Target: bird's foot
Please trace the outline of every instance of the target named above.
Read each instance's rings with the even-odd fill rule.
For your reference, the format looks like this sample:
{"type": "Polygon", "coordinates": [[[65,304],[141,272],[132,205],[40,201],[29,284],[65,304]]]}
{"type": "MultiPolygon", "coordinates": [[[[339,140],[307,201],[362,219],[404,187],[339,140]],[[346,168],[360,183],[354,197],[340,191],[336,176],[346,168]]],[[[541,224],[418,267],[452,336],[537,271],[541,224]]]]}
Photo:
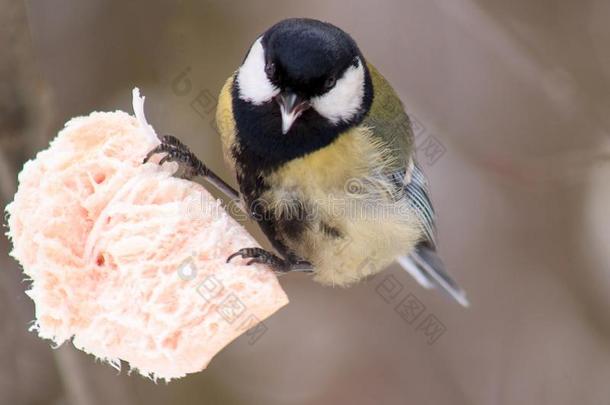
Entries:
{"type": "Polygon", "coordinates": [[[287,260],[261,248],[255,247],[257,248],[243,248],[232,254],[227,259],[227,263],[231,261],[234,257],[240,256],[245,259],[250,259],[247,263],[248,266],[254,263],[259,263],[269,265],[276,273],[284,273],[292,271],[296,271],[309,272],[313,271],[312,266],[309,262],[302,260],[287,260]]]}
{"type": "Polygon", "coordinates": [[[165,155],[159,162],[159,166],[166,162],[177,162],[183,169],[182,175],[180,177],[187,179],[191,179],[198,175],[206,176],[209,171],[203,162],[201,162],[189,148],[178,139],[171,135],[166,135],[161,138],[161,143],[150,151],[148,153],[142,162],[144,163],[148,162],[153,155],[158,154],[165,153],[165,155]]]}

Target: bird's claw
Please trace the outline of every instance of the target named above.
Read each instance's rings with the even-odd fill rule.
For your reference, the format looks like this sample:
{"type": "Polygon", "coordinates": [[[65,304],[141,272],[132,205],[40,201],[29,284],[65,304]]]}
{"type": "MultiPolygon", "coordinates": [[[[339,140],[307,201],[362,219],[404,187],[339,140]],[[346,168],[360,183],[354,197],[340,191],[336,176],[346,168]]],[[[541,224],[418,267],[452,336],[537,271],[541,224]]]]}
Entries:
{"type": "Polygon", "coordinates": [[[153,155],[163,153],[165,154],[158,163],[161,165],[166,162],[177,162],[184,170],[181,177],[189,180],[197,175],[205,175],[209,169],[191,152],[189,148],[178,139],[171,135],[166,135],[161,138],[161,143],[147,153],[142,163],[146,163],[151,159],[153,155]]]}
{"type": "Polygon", "coordinates": [[[245,265],[250,265],[254,263],[257,263],[269,265],[275,273],[284,273],[292,271],[312,272],[312,267],[309,262],[300,260],[292,262],[284,259],[272,253],[261,248],[243,248],[232,254],[226,260],[228,264],[233,258],[240,256],[245,259],[250,259],[245,265]]]}
{"type": "Polygon", "coordinates": [[[272,253],[261,248],[242,248],[228,257],[226,261],[229,263],[234,257],[240,256],[245,259],[251,259],[245,264],[249,265],[256,263],[264,264],[269,265],[276,271],[285,271],[286,265],[286,261],[278,256],[272,253]]]}

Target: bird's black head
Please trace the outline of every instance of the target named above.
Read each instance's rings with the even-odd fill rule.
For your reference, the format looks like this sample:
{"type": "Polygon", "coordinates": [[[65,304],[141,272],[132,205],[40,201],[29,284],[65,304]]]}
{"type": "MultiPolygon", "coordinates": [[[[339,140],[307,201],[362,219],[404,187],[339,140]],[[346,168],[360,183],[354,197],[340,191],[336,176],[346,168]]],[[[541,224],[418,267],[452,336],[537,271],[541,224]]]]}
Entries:
{"type": "Polygon", "coordinates": [[[233,91],[233,105],[239,139],[243,146],[254,152],[262,160],[268,160],[270,165],[277,165],[316,150],[329,144],[347,129],[360,123],[370,108],[374,96],[370,77],[365,61],[353,39],[342,30],[328,23],[310,19],[286,19],[273,26],[254,42],[236,75],[233,91]]]}
{"type": "Polygon", "coordinates": [[[322,95],[332,88],[348,67],[356,67],[359,62],[359,50],[351,37],[335,26],[315,20],[305,19],[292,19],[282,21],[269,29],[262,38],[262,45],[265,50],[266,73],[271,82],[280,89],[289,89],[299,96],[305,98],[311,98],[322,95]]]}

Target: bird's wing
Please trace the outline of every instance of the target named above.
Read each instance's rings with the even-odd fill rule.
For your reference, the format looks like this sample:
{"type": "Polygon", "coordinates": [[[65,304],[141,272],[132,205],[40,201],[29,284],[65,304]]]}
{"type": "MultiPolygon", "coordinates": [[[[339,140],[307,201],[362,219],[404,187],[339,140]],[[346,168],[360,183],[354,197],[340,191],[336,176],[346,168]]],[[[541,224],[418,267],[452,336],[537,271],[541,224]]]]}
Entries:
{"type": "Polygon", "coordinates": [[[374,91],[374,99],[368,114],[363,121],[363,125],[370,128],[374,136],[390,148],[387,152],[391,154],[392,167],[388,168],[391,172],[405,171],[409,164],[411,155],[414,153],[414,138],[409,118],[399,97],[387,81],[377,70],[372,64],[367,63],[367,67],[370,74],[374,91]]]}
{"type": "Polygon", "coordinates": [[[410,121],[398,96],[384,77],[369,62],[368,67],[374,88],[374,100],[370,110],[363,124],[369,127],[373,136],[381,141],[390,155],[390,167],[385,168],[386,174],[398,188],[402,189],[417,216],[422,228],[425,240],[432,248],[436,247],[435,213],[430,200],[427,181],[423,173],[417,165],[414,156],[415,152],[413,134],[410,121]]]}
{"type": "Polygon", "coordinates": [[[448,274],[442,261],[436,251],[436,238],[435,213],[430,198],[426,178],[415,161],[411,168],[406,170],[404,190],[406,197],[422,228],[423,238],[409,255],[398,259],[399,263],[421,284],[428,289],[431,284],[439,287],[462,305],[469,306],[465,293],[453,278],[448,274]],[[426,279],[423,283],[420,279],[426,279]]]}
{"type": "Polygon", "coordinates": [[[405,175],[403,179],[403,188],[408,202],[416,216],[421,226],[425,242],[432,248],[436,249],[436,236],[437,232],[436,227],[436,215],[429,195],[428,182],[423,173],[416,162],[412,159],[412,164],[404,171],[405,175]]]}
{"type": "Polygon", "coordinates": [[[415,161],[413,164],[404,171],[405,175],[402,179],[404,184],[403,189],[408,203],[415,214],[421,227],[423,235],[422,239],[408,256],[400,257],[398,260],[402,267],[406,270],[423,286],[427,288],[434,284],[439,287],[462,305],[469,306],[465,293],[447,272],[443,263],[436,251],[436,216],[430,198],[426,178],[415,161]]]}
{"type": "Polygon", "coordinates": [[[398,259],[399,263],[424,287],[437,286],[446,292],[463,306],[469,306],[464,292],[454,280],[449,276],[442,261],[436,252],[436,216],[430,198],[427,180],[415,160],[414,138],[410,121],[398,96],[389,84],[370,62],[368,67],[374,87],[375,97],[370,111],[363,123],[370,128],[374,136],[382,140],[384,144],[388,146],[393,161],[387,174],[395,185],[403,189],[406,198],[417,218],[422,230],[423,237],[412,252],[398,259]]]}

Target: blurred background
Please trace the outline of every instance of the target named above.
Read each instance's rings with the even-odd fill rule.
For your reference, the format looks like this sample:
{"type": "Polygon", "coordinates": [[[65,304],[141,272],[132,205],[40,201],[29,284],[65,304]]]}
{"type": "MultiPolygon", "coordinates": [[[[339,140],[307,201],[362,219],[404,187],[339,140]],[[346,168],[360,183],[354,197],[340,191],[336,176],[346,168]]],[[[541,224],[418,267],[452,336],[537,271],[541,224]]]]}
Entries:
{"type": "Polygon", "coordinates": [[[193,1],[0,1],[0,189],[3,206],[13,199],[17,174],[24,162],[45,146],[69,118],[96,110],[131,110],[131,88],[138,85],[147,99],[147,116],[159,133],[172,133],[184,141],[213,169],[227,178],[213,121],[215,98],[226,78],[237,68],[252,41],[269,26],[285,17],[306,16],[330,21],[353,35],[366,57],[377,65],[398,91],[415,122],[420,159],[432,183],[432,195],[439,215],[440,249],[452,273],[468,291],[471,306],[467,311],[434,291],[424,290],[395,265],[368,282],[349,289],[324,288],[303,275],[286,275],[280,279],[292,302],[265,322],[269,330],[252,346],[243,335],[214,358],[207,370],[168,384],[154,383],[135,374],[121,373],[66,344],[55,350],[28,330],[34,315],[33,303],[23,292],[28,288],[18,265],[8,257],[9,242],[3,237],[0,244],[0,404],[78,405],[119,404],[610,404],[610,169],[610,2],[603,0],[566,1],[437,0],[193,1]],[[417,319],[406,315],[400,306],[415,299],[423,309],[417,319]]]}

